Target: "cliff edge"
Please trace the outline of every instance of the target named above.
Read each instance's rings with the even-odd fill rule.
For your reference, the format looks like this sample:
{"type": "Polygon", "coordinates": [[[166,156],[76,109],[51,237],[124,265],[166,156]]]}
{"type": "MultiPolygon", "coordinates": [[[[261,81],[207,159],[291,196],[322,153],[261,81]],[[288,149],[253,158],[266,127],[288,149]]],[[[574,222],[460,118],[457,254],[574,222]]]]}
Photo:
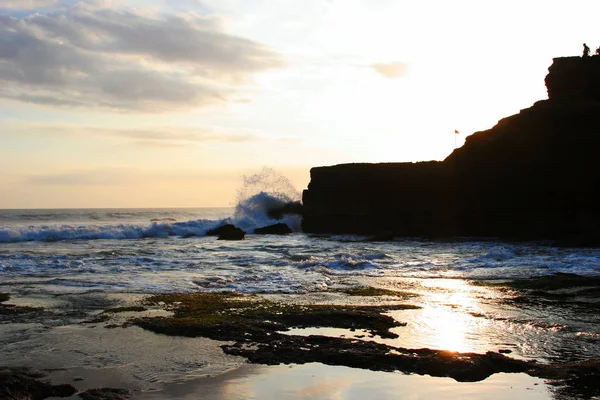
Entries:
{"type": "Polygon", "coordinates": [[[500,121],[492,129],[475,133],[467,138],[466,143],[441,162],[360,164],[349,164],[312,168],[310,185],[303,193],[303,228],[305,232],[370,234],[392,236],[443,237],[462,236],[528,240],[557,240],[567,244],[600,245],[600,169],[598,153],[600,149],[600,56],[555,58],[546,78],[549,99],[536,102],[533,106],[500,121]]]}

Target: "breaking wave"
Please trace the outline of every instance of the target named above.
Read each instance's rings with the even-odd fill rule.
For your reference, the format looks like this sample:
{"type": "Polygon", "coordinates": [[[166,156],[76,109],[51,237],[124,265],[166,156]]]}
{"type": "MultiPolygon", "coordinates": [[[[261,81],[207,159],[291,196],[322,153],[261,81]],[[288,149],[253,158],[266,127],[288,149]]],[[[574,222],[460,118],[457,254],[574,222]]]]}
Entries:
{"type": "Polygon", "coordinates": [[[237,204],[231,217],[220,219],[200,219],[183,222],[171,221],[167,218],[147,223],[136,223],[112,225],[87,223],[86,224],[26,225],[14,225],[0,226],[0,243],[32,241],[92,240],[97,239],[137,239],[153,237],[161,237],[178,236],[182,237],[197,236],[204,236],[209,230],[227,223],[233,224],[251,234],[255,229],[280,222],[286,223],[294,231],[301,231],[301,217],[297,215],[284,215],[281,219],[276,219],[269,216],[269,210],[280,208],[286,204],[299,201],[300,195],[287,179],[269,168],[264,168],[260,173],[243,177],[244,182],[237,196],[237,204]]]}

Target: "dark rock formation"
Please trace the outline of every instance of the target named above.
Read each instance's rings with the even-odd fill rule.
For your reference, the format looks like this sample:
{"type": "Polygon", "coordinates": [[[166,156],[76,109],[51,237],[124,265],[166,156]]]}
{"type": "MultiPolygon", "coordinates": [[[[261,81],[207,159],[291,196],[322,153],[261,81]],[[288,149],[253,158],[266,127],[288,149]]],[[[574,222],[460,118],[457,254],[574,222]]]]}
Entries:
{"type": "Polygon", "coordinates": [[[214,229],[210,230],[205,234],[208,236],[218,236],[218,240],[243,240],[245,236],[245,231],[231,224],[226,224],[214,229]]]}
{"type": "Polygon", "coordinates": [[[103,388],[96,388],[94,389],[90,389],[78,394],[78,398],[79,397],[84,400],[128,400],[131,396],[131,392],[125,389],[103,388]]]}
{"type": "Polygon", "coordinates": [[[279,235],[292,233],[292,229],[287,225],[284,223],[280,223],[272,225],[271,225],[264,227],[255,229],[254,232],[256,234],[274,234],[279,235]]]}
{"type": "Polygon", "coordinates": [[[26,319],[36,315],[40,315],[44,312],[44,308],[24,306],[20,306],[9,304],[3,304],[11,298],[9,294],[4,293],[0,293],[0,322],[9,321],[14,323],[19,321],[22,317],[26,319]]]}
{"type": "Polygon", "coordinates": [[[275,207],[270,208],[267,212],[267,214],[270,218],[278,220],[282,218],[285,215],[302,215],[302,206],[301,202],[298,201],[286,203],[281,206],[275,207]]]}
{"type": "Polygon", "coordinates": [[[600,57],[596,56],[583,58],[579,57],[567,57],[554,59],[554,64],[549,68],[549,72],[545,81],[548,91],[549,98],[567,100],[585,98],[593,100],[600,101],[600,57]]]}
{"type": "Polygon", "coordinates": [[[597,152],[600,145],[600,57],[555,59],[546,80],[550,98],[501,121],[490,130],[475,133],[467,138],[466,143],[441,162],[366,164],[349,164],[311,169],[311,182],[303,194],[304,215],[303,228],[305,232],[376,234],[383,232],[398,236],[442,237],[457,236],[497,237],[507,239],[549,239],[565,241],[570,244],[600,245],[597,227],[600,222],[600,171],[597,152]]]}
{"type": "MultiPolygon", "coordinates": [[[[473,382],[482,380],[496,373],[523,373],[550,380],[565,398],[594,398],[600,395],[600,358],[568,363],[546,364],[510,358],[499,353],[489,352],[484,354],[464,353],[430,349],[412,349],[390,346],[382,343],[345,338],[314,335],[304,336],[283,333],[291,328],[320,327],[333,327],[347,329],[364,329],[383,338],[394,338],[399,336],[391,328],[405,325],[384,314],[392,310],[416,308],[410,304],[383,306],[322,305],[306,305],[272,301],[235,293],[193,293],[156,295],[144,300],[147,306],[160,306],[174,313],[172,317],[149,317],[137,319],[133,323],[145,329],[161,334],[188,337],[205,337],[232,343],[220,346],[226,354],[247,357],[249,362],[269,365],[288,364],[320,363],[381,371],[400,371],[404,373],[446,377],[450,377],[461,382],[473,382]]],[[[380,292],[375,295],[388,295],[380,292]]]]}
{"type": "Polygon", "coordinates": [[[32,400],[44,399],[50,397],[69,397],[76,393],[76,389],[73,386],[65,384],[61,385],[55,385],[39,380],[44,374],[25,368],[16,368],[0,367],[0,399],[11,400],[31,399],[32,400]]]}

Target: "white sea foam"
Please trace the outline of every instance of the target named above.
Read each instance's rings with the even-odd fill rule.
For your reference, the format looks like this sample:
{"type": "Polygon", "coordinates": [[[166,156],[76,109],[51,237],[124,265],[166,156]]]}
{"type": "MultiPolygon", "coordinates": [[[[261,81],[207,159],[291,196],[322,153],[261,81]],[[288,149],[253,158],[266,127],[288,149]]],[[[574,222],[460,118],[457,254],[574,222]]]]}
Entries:
{"type": "Polygon", "coordinates": [[[245,178],[235,208],[198,210],[88,210],[0,211],[0,285],[11,285],[17,282],[55,286],[64,290],[99,288],[105,290],[143,292],[179,292],[205,290],[279,293],[317,291],[344,280],[365,277],[509,279],[565,272],[592,275],[600,275],[600,249],[562,249],[524,244],[477,242],[443,243],[431,241],[401,240],[390,242],[367,242],[364,237],[349,235],[318,236],[299,234],[280,236],[251,235],[254,229],[284,221],[297,233],[300,229],[300,217],[286,214],[280,221],[269,218],[268,210],[299,200],[299,195],[286,179],[267,169],[245,178]],[[222,242],[205,237],[206,231],[226,223],[234,224],[249,233],[248,240],[241,242],[222,242]],[[35,220],[35,215],[41,215],[41,221],[35,220]]]}
{"type": "Polygon", "coordinates": [[[187,234],[204,235],[206,231],[218,223],[218,221],[200,220],[181,223],[152,223],[148,225],[123,224],[115,225],[61,225],[49,226],[45,225],[15,226],[0,226],[0,242],[44,241],[48,242],[66,240],[124,239],[136,239],[154,237],[182,236],[187,234]]]}
{"type": "MultiPolygon", "coordinates": [[[[301,231],[301,218],[297,215],[286,215],[279,221],[268,216],[268,211],[299,200],[300,196],[287,179],[268,168],[264,168],[260,173],[244,177],[244,183],[237,195],[237,204],[232,215],[226,218],[206,219],[194,219],[184,222],[171,221],[174,216],[178,218],[196,215],[203,212],[199,209],[187,210],[71,210],[67,211],[55,210],[42,211],[36,210],[5,210],[0,213],[0,221],[7,221],[11,224],[0,225],[0,243],[35,241],[49,242],[67,240],[75,240],[165,238],[171,236],[204,236],[209,230],[224,224],[233,224],[251,234],[255,229],[281,222],[286,223],[294,232],[301,231]],[[46,221],[61,221],[77,221],[77,223],[60,224],[42,223],[46,221]],[[110,224],[120,220],[136,221],[133,223],[110,224]],[[149,223],[137,223],[145,218],[149,223]],[[159,220],[150,223],[150,219],[159,220]]],[[[208,209],[207,214],[216,216],[223,213],[221,209],[208,209]]]]}

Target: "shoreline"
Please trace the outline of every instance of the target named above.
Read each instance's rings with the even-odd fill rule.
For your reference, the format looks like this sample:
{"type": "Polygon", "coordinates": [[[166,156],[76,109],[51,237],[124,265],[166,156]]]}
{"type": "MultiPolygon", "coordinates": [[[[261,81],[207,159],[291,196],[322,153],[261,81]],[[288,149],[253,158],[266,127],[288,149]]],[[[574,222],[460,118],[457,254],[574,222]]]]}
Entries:
{"type": "MultiPolygon", "coordinates": [[[[479,287],[461,279],[399,279],[397,283],[389,279],[364,278],[347,281],[354,289],[334,288],[327,292],[298,295],[273,294],[241,297],[241,301],[269,305],[263,301],[282,303],[282,312],[294,314],[294,307],[302,307],[309,321],[311,317],[310,307],[329,307],[327,313],[352,312],[352,307],[372,307],[397,322],[388,339],[383,328],[373,331],[366,319],[362,328],[344,328],[344,316],[339,329],[326,326],[338,324],[336,319],[327,322],[318,316],[320,322],[291,323],[289,333],[283,325],[275,330],[284,330],[275,343],[289,342],[293,358],[275,354],[262,361],[253,350],[239,343],[240,337],[217,341],[198,336],[212,336],[210,329],[205,334],[167,335],[156,334],[130,323],[139,319],[176,318],[181,299],[175,295],[173,305],[166,298],[149,307],[151,295],[119,293],[39,294],[14,298],[2,304],[13,312],[22,307],[43,306],[43,312],[33,308],[9,317],[10,323],[0,324],[0,334],[4,338],[3,367],[33,367],[46,372],[54,384],[69,384],[81,391],[100,386],[131,390],[135,399],[183,398],[196,392],[214,391],[210,398],[221,399],[220,394],[226,387],[250,387],[284,374],[291,383],[303,376],[320,377],[316,370],[327,376],[336,376],[340,370],[357,377],[346,393],[361,392],[366,384],[360,376],[374,374],[371,379],[385,381],[400,374],[407,387],[451,387],[453,395],[487,391],[486,398],[507,398],[499,387],[520,385],[539,398],[552,398],[557,388],[545,383],[545,379],[556,380],[575,379],[586,365],[574,363],[564,368],[556,367],[546,368],[529,360],[541,360],[539,356],[533,356],[493,335],[493,330],[505,323],[501,318],[493,317],[503,306],[505,299],[492,296],[503,292],[488,284],[479,287]],[[313,345],[315,337],[322,346],[343,346],[348,343],[354,352],[363,347],[367,353],[356,353],[360,360],[383,351],[408,351],[424,357],[445,357],[454,366],[463,357],[480,366],[490,362],[518,366],[515,372],[534,367],[542,371],[531,374],[545,377],[536,378],[522,374],[500,374],[492,372],[490,377],[469,378],[461,373],[449,372],[454,378],[431,377],[433,369],[416,369],[409,375],[371,370],[388,368],[365,364],[357,368],[349,368],[335,360],[307,358],[302,360],[300,348],[313,345]],[[471,333],[460,330],[474,324],[489,325],[478,333],[481,337],[464,341],[471,333]],[[278,367],[264,367],[259,363],[282,364],[278,367]],[[476,380],[480,385],[462,382],[456,380],[476,380]],[[425,324],[440,323],[428,331],[425,324]],[[441,352],[435,347],[462,353],[441,352]],[[62,314],[62,322],[56,322],[56,314],[62,314]],[[429,379],[429,383],[414,383],[422,379],[429,379]],[[260,364],[247,365],[247,359],[260,364]],[[331,308],[332,302],[342,309],[331,308]],[[65,306],[69,301],[72,309],[65,306]]],[[[592,279],[560,276],[552,279],[542,278],[529,280],[528,290],[536,290],[539,297],[544,290],[548,298],[559,292],[568,301],[579,300],[578,291],[588,288],[592,279]]],[[[271,342],[240,324],[237,328],[250,333],[258,348],[268,349],[271,342]]],[[[588,360],[590,371],[600,372],[598,361],[588,360]]],[[[540,326],[532,333],[535,341],[539,332],[556,328],[540,326]]],[[[329,353],[322,347],[315,355],[335,354],[345,348],[329,353]]],[[[281,394],[280,398],[299,399],[298,394],[281,394]]],[[[417,399],[428,394],[413,392],[417,399]]],[[[389,398],[397,390],[389,388],[389,398]]],[[[524,325],[524,329],[529,330],[534,326],[524,325]]]]}
{"type": "MultiPolygon", "coordinates": [[[[51,399],[80,399],[79,394],[98,388],[121,391],[119,396],[110,399],[156,400],[165,399],[185,399],[200,398],[209,400],[248,399],[285,399],[289,400],[342,398],[347,399],[364,399],[366,395],[384,399],[396,398],[399,392],[410,398],[417,399],[437,398],[442,399],[480,399],[507,400],[515,398],[530,400],[551,399],[554,388],[542,379],[531,377],[525,374],[512,374],[500,373],[478,382],[458,382],[451,378],[441,378],[428,376],[376,371],[314,363],[299,365],[295,364],[272,366],[242,364],[236,368],[213,375],[177,379],[154,388],[143,390],[120,376],[117,369],[86,370],[78,368],[50,372],[46,377],[53,385],[73,385],[78,393],[67,397],[47,397],[51,399]]],[[[85,397],[99,400],[105,397],[85,397]]]]}

